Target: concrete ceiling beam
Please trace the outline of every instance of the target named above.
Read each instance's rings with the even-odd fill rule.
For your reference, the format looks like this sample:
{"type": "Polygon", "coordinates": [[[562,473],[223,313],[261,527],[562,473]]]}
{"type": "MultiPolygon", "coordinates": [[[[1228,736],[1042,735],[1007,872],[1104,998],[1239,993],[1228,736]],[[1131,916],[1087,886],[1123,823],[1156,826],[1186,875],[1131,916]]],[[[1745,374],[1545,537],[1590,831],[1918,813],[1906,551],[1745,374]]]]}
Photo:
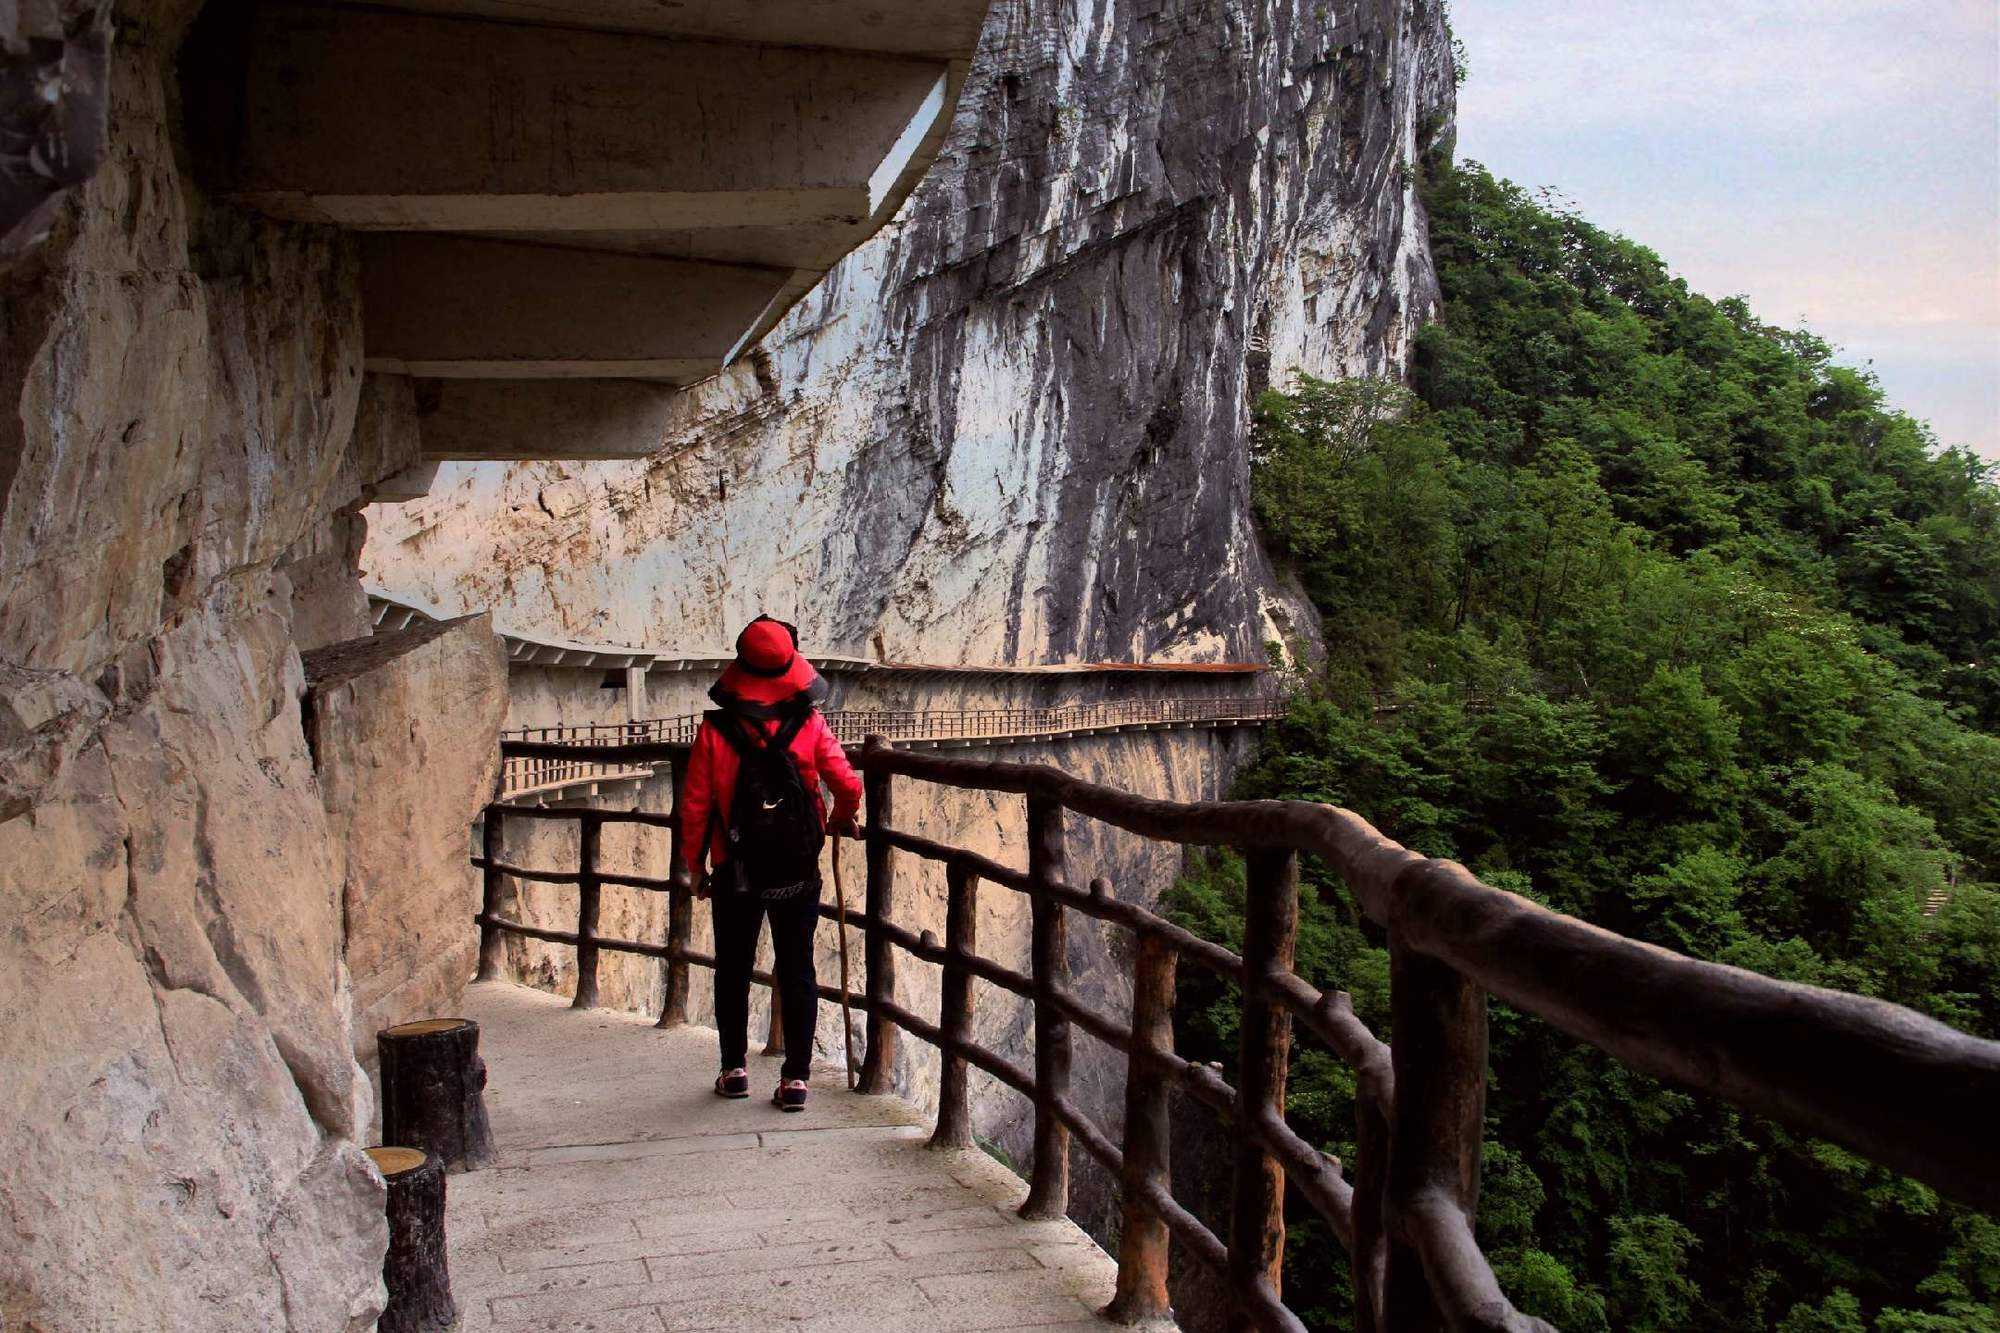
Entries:
{"type": "Polygon", "coordinates": [[[440,378],[637,378],[684,384],[726,365],[772,304],[786,297],[795,282],[794,272],[535,245],[405,233],[364,236],[361,249],[365,363],[369,370],[440,378]]]}
{"type": "MultiPolygon", "coordinates": [[[[632,248],[656,250],[647,239],[658,233],[727,229],[733,255],[755,261],[758,230],[797,254],[796,228],[829,228],[832,251],[813,256],[823,267],[897,192],[906,169],[946,114],[952,67],[940,59],[625,34],[345,8],[266,4],[253,14],[242,111],[228,174],[228,195],[267,214],[364,230],[498,232],[515,234],[634,233],[632,248]]],[[[698,254],[699,235],[680,240],[698,254]]]]}
{"type": "Polygon", "coordinates": [[[366,488],[368,502],[381,504],[406,502],[427,497],[435,481],[439,468],[439,461],[421,460],[366,488]]]}
{"type": "Polygon", "coordinates": [[[361,231],[366,366],[424,379],[421,457],[426,461],[645,457],[673,433],[672,389],[719,371],[770,330],[831,266],[890,220],[938,153],[985,19],[989,0],[391,0],[393,7],[267,1],[206,7],[179,65],[189,153],[204,187],[265,214],[361,231]]]}
{"type": "Polygon", "coordinates": [[[398,0],[398,10],[478,17],[521,23],[788,46],[890,53],[946,59],[965,59],[976,45],[989,0],[673,0],[672,4],[654,0],[398,0]]]}
{"type": "Polygon", "coordinates": [[[420,382],[416,393],[421,457],[428,461],[519,461],[550,458],[592,460],[644,458],[659,448],[686,414],[673,386],[637,380],[597,379],[503,380],[451,379],[420,382]]]}

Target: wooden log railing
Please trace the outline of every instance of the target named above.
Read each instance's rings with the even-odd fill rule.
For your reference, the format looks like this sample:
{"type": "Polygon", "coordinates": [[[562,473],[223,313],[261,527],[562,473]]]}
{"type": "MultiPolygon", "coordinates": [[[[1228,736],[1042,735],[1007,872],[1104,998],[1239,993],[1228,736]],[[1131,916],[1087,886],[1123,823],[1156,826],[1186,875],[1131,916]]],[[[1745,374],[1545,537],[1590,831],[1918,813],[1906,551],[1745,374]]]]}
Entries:
{"type": "MultiPolygon", "coordinates": [[[[1284,1302],[1282,1265],[1287,1187],[1325,1218],[1351,1254],[1357,1329],[1543,1330],[1506,1300],[1474,1238],[1487,1059],[1487,999],[1493,995],[1638,1069],[1841,1144],[1979,1208],[2000,1209],[2000,1158],[1991,1141],[2000,1094],[2000,1047],[1890,1003],[1765,978],[1632,941],[1483,884],[1462,866],[1409,852],[1345,809],[1288,801],[1170,803],[1083,782],[1055,768],[912,753],[872,737],[856,758],[866,783],[867,900],[857,923],[867,938],[864,993],[845,997],[868,1016],[864,1090],[890,1092],[899,1032],[939,1049],[943,1063],[936,1144],[963,1147],[970,1132],[966,1070],[976,1067],[1033,1102],[1036,1152],[1024,1215],[1060,1216],[1066,1204],[1068,1144],[1077,1143],[1122,1184],[1124,1218],[1112,1318],[1133,1324],[1166,1312],[1169,1238],[1210,1269],[1248,1327],[1303,1330],[1284,1302]],[[1076,814],[1158,841],[1238,848],[1248,863],[1244,952],[1240,957],[1112,894],[1101,880],[1081,891],[1068,882],[1063,823],[1076,814]],[[1359,1023],[1346,993],[1321,993],[1293,972],[1300,853],[1321,858],[1390,940],[1393,1047],[1359,1023]],[[893,827],[897,778],[1027,797],[1026,870],[893,827]],[[1225,1237],[1171,1195],[1167,1103],[1174,1088],[1226,1118],[1236,1159],[1225,1237]],[[1323,1045],[1358,1073],[1356,1152],[1351,1164],[1329,1158],[1285,1124],[1285,1086],[1295,1032],[1323,1045]],[[1236,985],[1244,997],[1235,1083],[1173,1050],[1171,1015],[1177,965],[1193,963],[1236,985]],[[1122,928],[1135,935],[1130,1021],[1085,1006],[1064,984],[1065,933],[1070,913],[1122,928]],[[1116,1138],[1082,1111],[1066,1087],[1072,1025],[1122,1053],[1127,1063],[1124,1125],[1116,1138]],[[977,953],[977,884],[1028,894],[1033,923],[1029,973],[1017,972],[977,953]],[[975,978],[1032,1004],[1036,1047],[1031,1069],[974,1041],[975,978]],[[945,942],[895,923],[898,855],[943,863],[948,889],[945,942]],[[939,1019],[934,1024],[898,1002],[893,961],[901,951],[943,970],[939,1019]]],[[[494,806],[489,808],[481,974],[504,932],[578,947],[579,995],[600,950],[661,957],[669,969],[663,1026],[685,1021],[685,968],[714,963],[692,949],[683,888],[671,880],[609,874],[586,862],[572,874],[505,863],[504,823],[523,818],[673,827],[670,814],[494,806]],[[501,915],[506,877],[556,884],[617,884],[678,894],[664,944],[601,938],[581,901],[575,933],[540,929],[501,915]]],[[[532,743],[508,742],[507,752],[534,755],[532,743]]]]}

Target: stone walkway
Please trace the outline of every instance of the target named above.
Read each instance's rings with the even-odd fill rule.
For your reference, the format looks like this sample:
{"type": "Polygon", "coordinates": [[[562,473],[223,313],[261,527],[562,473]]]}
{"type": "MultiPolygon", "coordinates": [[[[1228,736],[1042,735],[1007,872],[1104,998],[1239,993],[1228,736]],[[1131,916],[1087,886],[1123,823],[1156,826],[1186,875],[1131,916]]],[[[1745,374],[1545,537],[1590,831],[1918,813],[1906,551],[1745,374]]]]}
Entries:
{"type": "Polygon", "coordinates": [[[488,982],[469,989],[464,1012],[480,1022],[498,1159],[494,1168],[448,1178],[451,1282],[467,1329],[616,1332],[782,1328],[810,1333],[915,1333],[1032,1328],[1059,1333],[1116,1328],[1094,1314],[1111,1296],[1116,1264],[1072,1223],[1024,1223],[1013,1214],[1025,1183],[983,1153],[931,1153],[914,1111],[897,1098],[850,1095],[835,1068],[815,1074],[813,1107],[803,1115],[783,1115],[766,1102],[778,1062],[752,1055],[753,1099],[730,1102],[713,1097],[714,1033],[703,1028],[661,1032],[641,1017],[605,1010],[571,1012],[565,1000],[532,989],[488,982]]]}

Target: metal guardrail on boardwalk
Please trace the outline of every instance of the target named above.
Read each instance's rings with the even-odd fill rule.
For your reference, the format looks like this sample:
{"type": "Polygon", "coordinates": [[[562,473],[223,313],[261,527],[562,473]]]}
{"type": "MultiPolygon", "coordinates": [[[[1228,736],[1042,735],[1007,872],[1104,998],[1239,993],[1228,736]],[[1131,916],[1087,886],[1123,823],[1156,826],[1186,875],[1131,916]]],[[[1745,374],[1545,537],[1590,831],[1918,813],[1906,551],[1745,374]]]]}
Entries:
{"type": "MultiPolygon", "coordinates": [[[[836,710],[823,714],[842,743],[856,745],[867,735],[881,735],[898,744],[944,748],[1055,739],[1108,732],[1259,723],[1283,717],[1287,704],[1282,695],[1246,697],[1140,698],[1058,706],[955,710],[836,710]]],[[[500,800],[533,798],[579,784],[649,777],[651,768],[579,760],[573,756],[549,754],[531,758],[511,755],[503,760],[500,800]]],[[[502,741],[579,746],[646,743],[669,746],[691,745],[701,720],[699,713],[629,722],[517,729],[503,733],[502,741]]]]}
{"type": "MultiPolygon", "coordinates": [[[[1131,1323],[1167,1313],[1168,1239],[1178,1239],[1223,1282],[1246,1323],[1265,1330],[1302,1330],[1283,1300],[1284,1195],[1288,1183],[1329,1222],[1351,1256],[1358,1330],[1547,1328],[1508,1303],[1474,1237],[1485,1092],[1489,994],[1638,1069],[1839,1143],[1982,1209],[2000,1208],[2000,1155],[1992,1150],[1993,1108],[2000,1105],[2000,1043],[1974,1038],[1899,1006],[1701,962],[1610,933],[1484,884],[1462,866],[1409,852],[1345,809],[1294,801],[1173,803],[1082,782],[1055,768],[911,753],[872,737],[859,758],[866,788],[866,876],[864,993],[846,997],[867,1014],[862,1091],[889,1093],[899,1032],[941,1051],[940,1108],[934,1143],[971,1144],[966,1070],[975,1065],[1034,1102],[1035,1150],[1025,1216],[1054,1218],[1065,1210],[1071,1138],[1121,1180],[1123,1209],[1114,1318],[1131,1323]],[[1080,891],[1065,856],[1065,815],[1074,813],[1159,841],[1238,848],[1248,862],[1243,955],[1239,957],[1093,885],[1080,891]],[[1389,938],[1393,1046],[1383,1044],[1358,1021],[1346,993],[1321,994],[1293,971],[1300,853],[1321,857],[1389,938]],[[1026,796],[1027,866],[1021,870],[893,827],[895,778],[1026,796]],[[1226,1238],[1212,1231],[1170,1193],[1168,1099],[1175,1086],[1218,1111],[1234,1126],[1234,1183],[1226,1238]],[[1343,1165],[1288,1128],[1282,1112],[1295,1026],[1358,1073],[1356,1158],[1343,1165]],[[1174,1052],[1171,1021],[1177,965],[1185,960],[1238,985],[1243,1002],[1235,1082],[1174,1052]],[[1126,929],[1135,936],[1130,1018],[1097,1012],[1066,986],[1066,928],[1071,912],[1126,929]],[[1080,1111],[1068,1088],[1072,1024],[1124,1053],[1129,1063],[1120,1142],[1080,1111]],[[1016,972],[976,952],[981,881],[1030,897],[1031,970],[1016,972]],[[975,978],[1032,1002],[1034,1063],[1029,1069],[974,1041],[975,978]],[[944,863],[948,888],[945,941],[896,925],[898,854],[944,863]],[[940,1013],[934,1023],[898,1002],[894,971],[898,950],[943,968],[940,1013]]],[[[601,826],[624,821],[674,830],[671,814],[489,807],[480,975],[495,976],[508,932],[577,947],[577,1007],[595,1004],[600,949],[661,957],[669,973],[661,1026],[686,1022],[688,966],[714,963],[690,948],[691,895],[671,882],[599,870],[601,826]],[[575,873],[530,870],[505,862],[504,823],[518,817],[577,820],[582,858],[575,873]],[[604,883],[670,892],[668,941],[658,944],[599,937],[597,900],[604,883]],[[575,933],[533,928],[500,915],[508,876],[579,886],[575,933]]]]}

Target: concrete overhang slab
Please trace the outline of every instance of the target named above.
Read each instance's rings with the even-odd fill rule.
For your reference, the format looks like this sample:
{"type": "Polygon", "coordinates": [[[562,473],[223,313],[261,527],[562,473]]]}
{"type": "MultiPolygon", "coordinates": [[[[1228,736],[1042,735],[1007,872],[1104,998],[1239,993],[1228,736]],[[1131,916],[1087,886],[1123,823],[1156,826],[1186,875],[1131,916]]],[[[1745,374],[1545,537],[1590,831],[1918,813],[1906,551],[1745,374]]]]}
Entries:
{"type": "Polygon", "coordinates": [[[402,0],[370,6],[264,1],[217,14],[182,65],[191,151],[206,185],[263,213],[363,231],[366,366],[434,380],[422,445],[425,460],[643,457],[668,436],[667,390],[714,374],[766,334],[832,265],[891,219],[938,153],[986,16],[989,0],[402,0]]]}
{"type": "Polygon", "coordinates": [[[684,383],[720,368],[743,334],[795,279],[791,271],[422,234],[378,233],[362,239],[362,285],[366,363],[371,370],[439,377],[504,378],[639,378],[684,383]]]}
{"type": "Polygon", "coordinates": [[[422,458],[428,461],[521,461],[537,459],[633,459],[646,457],[662,445],[684,413],[676,389],[664,383],[616,379],[490,380],[457,378],[420,384],[416,396],[422,458]]]}
{"type": "Polygon", "coordinates": [[[951,81],[947,73],[941,71],[929,91],[896,140],[871,174],[868,184],[869,214],[873,214],[897,197],[897,185],[915,160],[928,135],[945,114],[951,81]]]}
{"type": "Polygon", "coordinates": [[[731,226],[649,229],[597,229],[577,231],[495,229],[478,233],[486,238],[733,263],[811,271],[824,269],[874,234],[875,228],[864,214],[853,219],[780,226],[731,226]]]}
{"type": "Polygon", "coordinates": [[[963,60],[975,48],[989,0],[675,0],[669,4],[656,0],[397,0],[390,8],[413,12],[489,18],[524,24],[548,25],[786,46],[878,52],[963,60]]]}
{"type": "MultiPolygon", "coordinates": [[[[319,194],[293,190],[234,190],[231,197],[267,215],[362,230],[516,234],[565,243],[573,232],[598,237],[596,248],[626,248],[601,239],[607,234],[636,233],[631,250],[659,249],[652,239],[662,232],[680,230],[696,235],[711,228],[770,230],[802,228],[809,232],[856,227],[871,215],[874,196],[871,185],[739,191],[649,190],[548,193],[319,194]]],[[[753,253],[745,262],[764,262],[764,255],[753,253]]]]}
{"type": "Polygon", "coordinates": [[[253,18],[243,108],[226,193],[268,214],[361,229],[542,232],[853,226],[874,216],[941,113],[950,70],[943,62],[898,56],[647,37],[330,7],[266,5],[253,18]]]}

